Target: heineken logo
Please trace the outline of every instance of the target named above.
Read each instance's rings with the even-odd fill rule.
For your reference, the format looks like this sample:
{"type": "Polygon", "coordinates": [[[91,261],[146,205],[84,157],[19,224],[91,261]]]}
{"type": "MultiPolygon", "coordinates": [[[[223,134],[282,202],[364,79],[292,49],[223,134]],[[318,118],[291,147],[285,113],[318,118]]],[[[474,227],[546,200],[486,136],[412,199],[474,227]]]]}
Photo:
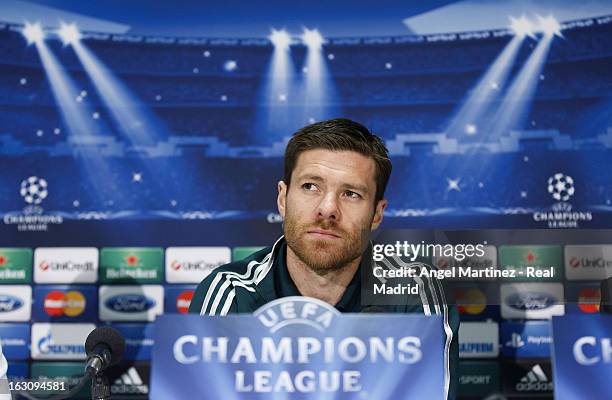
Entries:
{"type": "Polygon", "coordinates": [[[0,282],[4,284],[7,283],[24,283],[29,282],[32,269],[32,252],[30,249],[20,248],[0,248],[0,282]]]}
{"type": "Polygon", "coordinates": [[[129,255],[125,257],[125,261],[128,266],[133,267],[138,266],[138,263],[139,259],[137,256],[133,255],[129,255]]]}
{"type": "Polygon", "coordinates": [[[133,283],[143,283],[160,282],[162,277],[163,259],[163,249],[159,248],[103,248],[101,251],[100,261],[101,269],[101,279],[103,283],[122,281],[133,283]],[[136,282],[131,281],[136,280],[136,282]]]}
{"type": "Polygon", "coordinates": [[[525,261],[529,263],[534,263],[537,258],[535,254],[531,251],[529,251],[525,257],[525,261]]]}

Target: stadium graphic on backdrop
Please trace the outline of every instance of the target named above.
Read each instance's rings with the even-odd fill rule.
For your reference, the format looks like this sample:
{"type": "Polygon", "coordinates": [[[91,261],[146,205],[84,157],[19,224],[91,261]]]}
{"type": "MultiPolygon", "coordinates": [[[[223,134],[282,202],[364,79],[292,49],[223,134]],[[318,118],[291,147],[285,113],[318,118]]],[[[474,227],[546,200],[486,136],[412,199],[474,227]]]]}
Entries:
{"type": "Polygon", "coordinates": [[[288,136],[303,124],[341,115],[362,122],[386,142],[396,170],[388,186],[386,217],[410,226],[425,221],[433,225],[533,227],[594,226],[612,218],[612,192],[609,163],[612,144],[612,120],[609,101],[612,17],[557,22],[546,18],[509,18],[507,27],[479,32],[378,37],[326,38],[323,31],[309,30],[317,45],[293,32],[279,31],[269,38],[226,39],[165,37],[82,32],[69,20],[57,30],[34,24],[4,24],[0,31],[0,45],[12,54],[11,60],[0,62],[4,103],[0,108],[0,153],[3,159],[2,182],[20,187],[19,197],[3,196],[0,205],[2,215],[13,214],[25,204],[59,211],[63,219],[99,222],[118,220],[199,220],[277,222],[274,201],[262,193],[275,189],[288,136]],[[568,221],[540,217],[551,212],[573,214],[568,221]],[[524,32],[524,27],[545,21],[547,25],[537,32],[524,32]],[[49,57],[40,57],[37,47],[45,46],[49,57]],[[550,210],[549,198],[562,205],[550,210]],[[273,56],[282,47],[283,62],[273,56]],[[281,46],[277,36],[291,39],[281,46]],[[21,171],[33,171],[25,180],[21,171]],[[53,197],[45,184],[52,182],[53,197]]]}

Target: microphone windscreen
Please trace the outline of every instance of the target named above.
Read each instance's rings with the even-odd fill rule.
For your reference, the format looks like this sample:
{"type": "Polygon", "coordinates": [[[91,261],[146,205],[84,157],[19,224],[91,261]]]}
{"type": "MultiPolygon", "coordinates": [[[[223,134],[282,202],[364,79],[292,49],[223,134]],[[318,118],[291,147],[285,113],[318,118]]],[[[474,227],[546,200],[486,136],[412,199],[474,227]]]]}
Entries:
{"type": "Polygon", "coordinates": [[[88,357],[97,345],[104,345],[108,346],[111,356],[110,366],[111,365],[117,364],[122,358],[125,348],[125,340],[121,333],[112,327],[107,326],[99,327],[93,330],[88,336],[85,343],[85,349],[88,357]]]}

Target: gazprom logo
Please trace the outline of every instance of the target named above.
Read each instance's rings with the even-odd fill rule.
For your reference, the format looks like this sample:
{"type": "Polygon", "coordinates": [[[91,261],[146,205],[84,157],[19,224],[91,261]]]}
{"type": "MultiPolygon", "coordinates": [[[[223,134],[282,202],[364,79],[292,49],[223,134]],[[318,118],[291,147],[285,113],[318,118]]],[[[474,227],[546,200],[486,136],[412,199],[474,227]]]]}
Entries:
{"type": "Polygon", "coordinates": [[[282,328],[293,325],[307,325],[324,333],[330,326],[334,317],[340,315],[340,312],[325,302],[315,299],[298,296],[292,296],[279,299],[268,303],[255,311],[254,315],[272,334],[282,328]]]}
{"type": "Polygon", "coordinates": [[[8,295],[0,295],[0,312],[9,312],[17,310],[22,307],[24,303],[21,299],[14,296],[8,295]]]}
{"type": "Polygon", "coordinates": [[[49,334],[43,337],[39,340],[37,344],[40,354],[46,355],[57,354],[71,354],[80,355],[85,354],[85,350],[84,345],[80,344],[55,344],[51,332],[49,334]]]}
{"type": "Polygon", "coordinates": [[[519,292],[512,294],[506,298],[506,303],[508,306],[517,310],[524,311],[545,310],[555,305],[556,299],[548,293],[538,292],[519,292]]]}
{"type": "Polygon", "coordinates": [[[147,311],[155,306],[156,303],[154,299],[148,297],[140,294],[121,294],[109,298],[105,302],[105,306],[113,311],[125,313],[139,313],[147,311]]]}

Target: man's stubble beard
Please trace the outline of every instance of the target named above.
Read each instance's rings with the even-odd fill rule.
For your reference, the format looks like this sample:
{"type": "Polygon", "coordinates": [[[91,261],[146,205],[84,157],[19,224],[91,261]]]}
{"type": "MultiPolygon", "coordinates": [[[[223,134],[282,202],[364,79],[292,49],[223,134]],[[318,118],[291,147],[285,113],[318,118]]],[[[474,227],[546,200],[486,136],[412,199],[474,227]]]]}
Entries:
{"type": "Polygon", "coordinates": [[[362,255],[367,245],[369,238],[369,230],[367,226],[363,226],[359,232],[347,232],[343,230],[339,230],[334,224],[328,221],[321,221],[320,223],[307,226],[299,226],[299,223],[287,209],[284,225],[284,232],[287,245],[300,260],[313,271],[321,276],[327,275],[328,273],[338,271],[343,269],[362,255]],[[318,229],[330,230],[340,235],[342,239],[329,241],[323,240],[306,240],[307,231],[313,229],[318,229]],[[336,241],[340,243],[334,245],[336,241]]]}

